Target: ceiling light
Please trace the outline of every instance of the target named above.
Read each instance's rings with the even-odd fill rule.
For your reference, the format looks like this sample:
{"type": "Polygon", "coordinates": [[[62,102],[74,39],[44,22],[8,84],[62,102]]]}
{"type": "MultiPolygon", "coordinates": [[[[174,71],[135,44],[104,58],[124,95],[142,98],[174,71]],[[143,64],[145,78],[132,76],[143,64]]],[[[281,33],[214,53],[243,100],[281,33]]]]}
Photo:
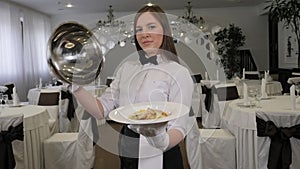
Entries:
{"type": "Polygon", "coordinates": [[[148,4],[147,2],[147,6],[153,6],[153,5],[150,1],[148,4]]]}
{"type": "Polygon", "coordinates": [[[75,6],[71,3],[66,3],[65,7],[70,8],[74,7],[75,6]]]}

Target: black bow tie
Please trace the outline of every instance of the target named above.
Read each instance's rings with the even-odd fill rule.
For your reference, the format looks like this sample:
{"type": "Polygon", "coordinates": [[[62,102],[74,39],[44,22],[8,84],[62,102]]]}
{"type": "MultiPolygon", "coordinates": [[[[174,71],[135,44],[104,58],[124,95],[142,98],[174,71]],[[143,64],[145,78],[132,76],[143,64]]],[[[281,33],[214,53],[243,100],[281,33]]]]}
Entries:
{"type": "Polygon", "coordinates": [[[152,56],[148,58],[145,57],[145,55],[141,55],[140,54],[139,59],[142,65],[149,63],[151,63],[155,65],[158,65],[157,58],[156,54],[155,56],[152,56]]]}

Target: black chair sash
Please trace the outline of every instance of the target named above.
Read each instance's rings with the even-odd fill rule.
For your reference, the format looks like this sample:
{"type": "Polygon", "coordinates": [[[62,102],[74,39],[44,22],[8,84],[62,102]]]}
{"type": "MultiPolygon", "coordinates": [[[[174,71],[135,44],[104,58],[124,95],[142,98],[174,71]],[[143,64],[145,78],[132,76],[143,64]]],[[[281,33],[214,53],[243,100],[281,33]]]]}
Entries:
{"type": "Polygon", "coordinates": [[[0,169],[14,169],[16,164],[15,161],[12,146],[12,141],[17,140],[22,140],[22,142],[24,138],[23,131],[23,123],[20,123],[17,127],[10,126],[7,131],[1,131],[0,134],[0,169]]]}
{"type": "Polygon", "coordinates": [[[202,93],[206,95],[205,98],[204,102],[205,104],[205,108],[208,112],[212,112],[213,108],[213,106],[211,106],[213,102],[213,93],[215,90],[211,88],[209,88],[206,86],[201,86],[202,90],[202,93]]]}
{"type": "Polygon", "coordinates": [[[299,139],[300,139],[300,124],[290,127],[278,127],[271,121],[264,121],[264,120],[257,117],[256,116],[257,130],[257,136],[262,137],[266,137],[266,136],[270,137],[271,141],[269,152],[268,163],[268,169],[289,169],[289,167],[292,162],[292,155],[290,139],[292,137],[299,139]]]}
{"type": "Polygon", "coordinates": [[[91,118],[93,138],[93,145],[95,145],[99,139],[99,135],[97,123],[96,119],[86,111],[84,111],[82,118],[84,120],[89,120],[87,119],[91,118]]]}
{"type": "Polygon", "coordinates": [[[75,109],[77,108],[78,104],[76,100],[75,98],[74,100],[72,93],[69,91],[63,91],[62,89],[61,94],[61,100],[68,99],[69,101],[67,113],[67,117],[71,122],[71,119],[75,117],[75,109]]]}

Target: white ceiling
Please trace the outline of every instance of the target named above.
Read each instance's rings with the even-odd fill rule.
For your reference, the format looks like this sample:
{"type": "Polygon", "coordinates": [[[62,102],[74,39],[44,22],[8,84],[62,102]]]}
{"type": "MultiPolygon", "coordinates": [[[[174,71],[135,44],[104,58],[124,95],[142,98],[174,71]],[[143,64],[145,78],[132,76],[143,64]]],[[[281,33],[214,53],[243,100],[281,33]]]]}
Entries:
{"type": "Polygon", "coordinates": [[[94,13],[103,13],[107,12],[109,5],[112,5],[114,12],[120,12],[135,11],[139,9],[143,5],[149,2],[153,3],[158,4],[165,10],[184,9],[188,1],[191,1],[193,8],[214,8],[223,7],[246,6],[255,6],[265,2],[265,0],[6,0],[9,1],[14,2],[21,5],[29,7],[49,15],[64,14],[94,13]],[[64,5],[69,2],[74,3],[74,8],[65,8],[64,5]]]}

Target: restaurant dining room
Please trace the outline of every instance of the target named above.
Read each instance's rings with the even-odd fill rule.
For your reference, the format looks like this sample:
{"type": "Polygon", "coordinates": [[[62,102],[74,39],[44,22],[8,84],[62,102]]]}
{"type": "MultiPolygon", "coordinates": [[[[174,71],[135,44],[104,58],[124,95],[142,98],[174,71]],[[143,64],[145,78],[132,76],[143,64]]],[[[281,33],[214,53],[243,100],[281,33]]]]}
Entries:
{"type": "Polygon", "coordinates": [[[0,0],[0,169],[253,169],[300,169],[300,0],[292,0],[121,0],[0,0]]]}

